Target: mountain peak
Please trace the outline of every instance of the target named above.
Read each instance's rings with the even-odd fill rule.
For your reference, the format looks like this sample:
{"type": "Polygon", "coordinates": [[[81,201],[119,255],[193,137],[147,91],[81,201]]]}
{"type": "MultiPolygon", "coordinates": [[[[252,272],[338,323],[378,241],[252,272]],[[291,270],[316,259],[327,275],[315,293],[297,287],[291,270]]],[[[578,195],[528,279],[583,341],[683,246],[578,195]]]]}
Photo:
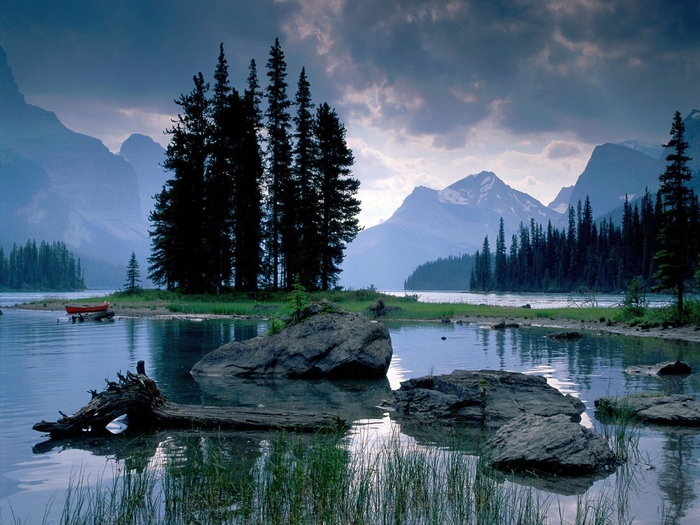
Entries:
{"type": "Polygon", "coordinates": [[[24,97],[20,92],[16,83],[11,69],[8,64],[6,54],[3,48],[0,46],[0,107],[12,107],[20,105],[24,106],[26,103],[24,97]]]}

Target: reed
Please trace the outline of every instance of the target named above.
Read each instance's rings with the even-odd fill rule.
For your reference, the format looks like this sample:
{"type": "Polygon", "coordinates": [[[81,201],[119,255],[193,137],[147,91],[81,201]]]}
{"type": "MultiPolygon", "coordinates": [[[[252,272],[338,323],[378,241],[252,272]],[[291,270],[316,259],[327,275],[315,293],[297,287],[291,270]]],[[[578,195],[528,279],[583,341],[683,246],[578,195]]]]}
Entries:
{"type": "MultiPolygon", "coordinates": [[[[510,481],[491,469],[486,456],[464,452],[464,447],[421,446],[398,434],[371,439],[333,435],[302,436],[278,433],[261,442],[255,457],[240,455],[223,437],[203,438],[165,454],[166,460],[161,466],[135,469],[120,466],[110,484],[97,480],[91,483],[80,473],[71,479],[60,523],[74,525],[109,524],[379,524],[515,524],[524,525],[553,523],[551,512],[552,495],[510,481]]],[[[614,509],[609,497],[579,498],[574,523],[578,525],[609,523],[614,509]]]]}

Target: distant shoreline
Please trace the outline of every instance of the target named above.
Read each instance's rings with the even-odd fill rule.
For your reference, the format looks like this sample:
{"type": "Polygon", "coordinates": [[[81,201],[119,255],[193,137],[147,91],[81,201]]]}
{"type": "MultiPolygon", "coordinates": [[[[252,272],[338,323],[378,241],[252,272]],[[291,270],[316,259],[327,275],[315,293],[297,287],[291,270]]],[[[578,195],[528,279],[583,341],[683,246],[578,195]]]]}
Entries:
{"type": "MultiPolygon", "coordinates": [[[[501,317],[490,315],[456,315],[448,317],[451,322],[476,324],[482,326],[492,326],[506,319],[510,323],[516,323],[523,327],[537,327],[576,331],[583,330],[605,334],[644,337],[700,343],[700,328],[696,326],[643,328],[630,326],[626,323],[618,322],[610,325],[606,323],[560,318],[530,318],[507,315],[501,317]]],[[[238,315],[207,313],[189,313],[173,312],[163,305],[142,306],[137,304],[122,305],[116,304],[110,307],[117,317],[126,318],[171,319],[235,319],[267,321],[270,316],[260,315],[238,315]]],[[[27,303],[10,307],[10,309],[48,311],[53,311],[65,315],[64,305],[67,301],[47,300],[42,302],[27,303]]],[[[441,322],[441,318],[404,318],[397,316],[379,320],[411,322],[441,322]]],[[[511,314],[511,310],[504,307],[504,313],[511,314]]],[[[489,311],[493,309],[498,307],[490,306],[489,311]]]]}

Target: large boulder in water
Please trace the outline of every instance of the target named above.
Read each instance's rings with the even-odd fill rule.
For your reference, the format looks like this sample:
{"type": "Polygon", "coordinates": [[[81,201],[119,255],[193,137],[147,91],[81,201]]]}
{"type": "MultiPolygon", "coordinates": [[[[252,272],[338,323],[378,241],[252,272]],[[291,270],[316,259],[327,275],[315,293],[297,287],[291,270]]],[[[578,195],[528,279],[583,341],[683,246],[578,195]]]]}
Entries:
{"type": "Polygon", "coordinates": [[[544,416],[563,414],[572,421],[579,422],[585,407],[581,401],[569,395],[564,395],[547,383],[544,377],[512,372],[484,370],[478,371],[455,370],[450,374],[415,378],[402,382],[399,390],[392,392],[391,405],[399,414],[427,421],[472,424],[487,428],[498,428],[515,417],[525,414],[544,416]]]}
{"type": "Polygon", "coordinates": [[[380,378],[386,375],[393,353],[389,332],[385,325],[371,320],[362,314],[344,314],[334,313],[314,316],[301,323],[293,325],[273,335],[263,335],[241,342],[234,342],[221,346],[196,363],[190,372],[194,375],[254,377],[317,378],[380,378]]]}
{"type": "Polygon", "coordinates": [[[692,373],[692,368],[687,363],[677,360],[675,362],[671,361],[663,362],[652,365],[645,365],[631,366],[625,369],[625,372],[629,374],[640,375],[657,375],[661,376],[666,375],[686,375],[692,373]]]}
{"type": "Polygon", "coordinates": [[[675,394],[667,395],[643,394],[632,394],[621,397],[608,396],[595,400],[596,414],[600,417],[631,417],[645,423],[676,426],[700,427],[700,402],[696,400],[694,396],[685,394],[675,394]]]}
{"type": "Polygon", "coordinates": [[[617,463],[617,458],[609,447],[605,438],[582,426],[564,415],[545,417],[527,414],[512,420],[500,428],[496,434],[489,441],[492,455],[491,460],[493,466],[502,470],[525,471],[534,470],[567,475],[590,474],[603,471],[611,472],[617,463]]]}

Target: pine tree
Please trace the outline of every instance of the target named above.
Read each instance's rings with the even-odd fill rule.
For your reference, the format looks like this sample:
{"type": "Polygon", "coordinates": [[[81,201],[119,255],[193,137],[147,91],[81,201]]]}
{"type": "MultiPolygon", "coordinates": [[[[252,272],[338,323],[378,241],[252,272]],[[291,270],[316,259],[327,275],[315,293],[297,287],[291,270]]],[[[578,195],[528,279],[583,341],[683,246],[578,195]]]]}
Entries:
{"type": "Polygon", "coordinates": [[[208,291],[219,294],[223,288],[231,284],[233,261],[234,211],[237,205],[234,169],[236,161],[235,148],[239,140],[242,115],[237,114],[234,105],[238,103],[238,98],[231,87],[228,78],[228,67],[222,43],[214,78],[213,96],[210,105],[210,129],[207,142],[208,150],[204,187],[204,210],[203,223],[204,246],[206,250],[204,255],[206,287],[208,291]]]}
{"type": "Polygon", "coordinates": [[[293,174],[298,193],[298,208],[297,219],[298,225],[297,240],[293,268],[298,275],[300,284],[309,290],[319,287],[321,268],[319,253],[319,226],[320,222],[319,191],[320,185],[315,167],[316,149],[314,130],[313,104],[311,98],[310,86],[304,68],[301,69],[295,101],[297,112],[294,118],[296,146],[294,150],[294,167],[293,174]]]}
{"type": "Polygon", "coordinates": [[[323,103],[317,110],[315,126],[315,133],[318,149],[316,163],[320,184],[320,235],[321,239],[320,258],[321,263],[320,286],[323,291],[336,284],[346,244],[352,241],[360,230],[357,217],[360,210],[360,202],[355,198],[360,184],[359,180],[352,178],[350,168],[354,163],[353,153],[347,146],[345,138],[346,132],[345,127],[341,124],[335,111],[331,109],[327,103],[323,103]]]}
{"type": "Polygon", "coordinates": [[[494,274],[495,286],[497,290],[502,291],[506,289],[507,275],[506,244],[505,240],[504,223],[503,219],[501,216],[499,226],[499,230],[496,242],[496,248],[494,270],[494,274]]]}
{"type": "Polygon", "coordinates": [[[209,88],[201,73],[193,77],[195,86],[191,92],[180,97],[176,102],[182,110],[172,128],[166,130],[172,137],[166,151],[166,159],[162,165],[173,173],[173,177],[167,181],[161,193],[156,196],[156,203],[150,217],[152,228],[149,232],[152,244],[152,252],[149,258],[149,275],[156,284],[164,284],[170,289],[177,287],[188,293],[200,293],[206,291],[205,265],[202,256],[206,251],[204,243],[204,188],[209,132],[209,102],[206,95],[209,88]]]}
{"type": "Polygon", "coordinates": [[[262,186],[264,171],[262,152],[260,145],[260,132],[262,128],[262,120],[260,108],[261,95],[255,61],[251,60],[246,90],[240,104],[244,119],[243,133],[237,151],[236,184],[236,205],[234,210],[235,236],[235,289],[254,292],[258,289],[258,279],[261,272],[262,213],[262,186]]]}
{"type": "Polygon", "coordinates": [[[289,133],[291,118],[289,112],[290,103],[286,91],[286,62],[278,38],[271,49],[267,64],[269,83],[266,91],[268,106],[266,113],[267,121],[267,192],[265,233],[267,249],[268,265],[271,272],[272,289],[278,289],[281,281],[285,288],[293,276],[285,271],[285,256],[297,247],[290,244],[292,230],[295,224],[294,210],[295,204],[295,194],[291,179],[292,151],[289,133]]]}
{"type": "Polygon", "coordinates": [[[698,255],[695,239],[696,233],[693,229],[691,219],[694,202],[694,195],[688,184],[693,177],[687,163],[692,159],[686,154],[689,145],[685,138],[685,126],[680,113],[676,110],[670,132],[672,139],[664,146],[670,150],[666,158],[668,165],[659,178],[661,185],[658,192],[661,198],[661,210],[659,240],[660,248],[655,257],[659,266],[655,276],[661,281],[657,289],[670,290],[676,297],[678,315],[682,319],[684,307],[683,300],[686,289],[685,280],[691,277],[698,255]]]}
{"type": "Polygon", "coordinates": [[[484,239],[482,248],[480,265],[480,269],[478,285],[479,289],[483,291],[487,291],[491,289],[491,281],[492,277],[491,266],[491,252],[487,235],[484,239]]]}
{"type": "Polygon", "coordinates": [[[127,265],[126,281],[124,286],[125,290],[128,294],[133,294],[140,290],[140,282],[141,284],[139,265],[136,256],[134,252],[132,252],[130,259],[127,265]]]}

